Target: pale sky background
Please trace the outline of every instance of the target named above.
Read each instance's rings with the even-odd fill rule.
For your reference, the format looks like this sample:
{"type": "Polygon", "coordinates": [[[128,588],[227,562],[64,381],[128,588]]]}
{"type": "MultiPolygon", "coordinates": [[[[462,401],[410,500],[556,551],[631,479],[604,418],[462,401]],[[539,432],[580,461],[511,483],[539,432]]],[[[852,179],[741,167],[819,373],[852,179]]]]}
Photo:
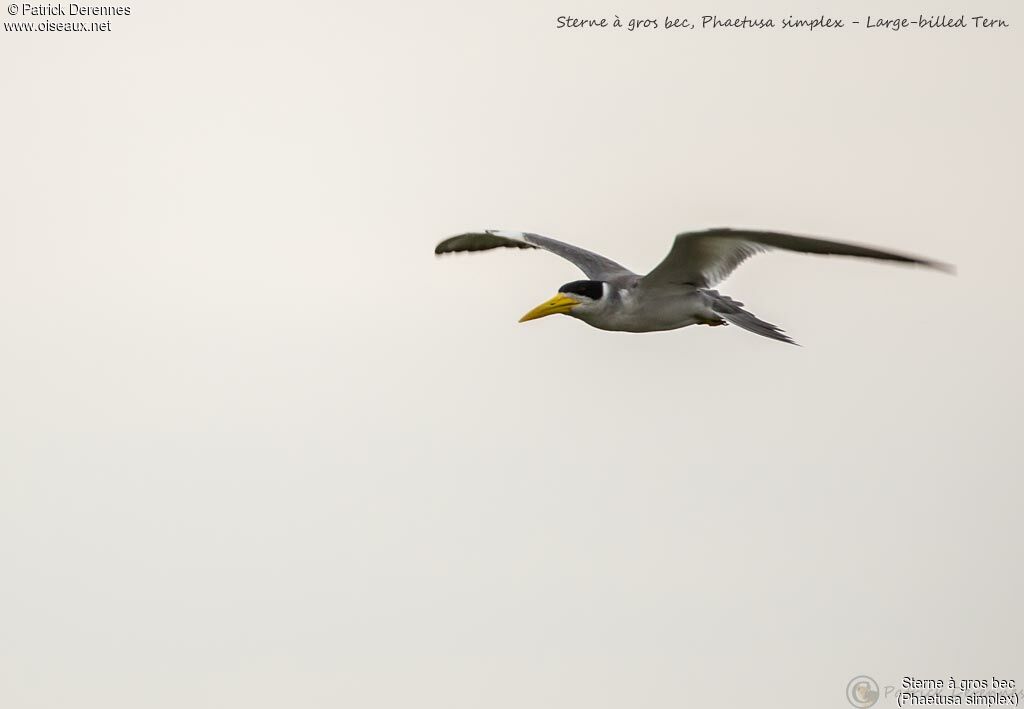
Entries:
{"type": "Polygon", "coordinates": [[[831,14],[864,20],[861,3],[582,3],[441,3],[139,2],[105,34],[3,34],[0,40],[3,154],[0,172],[0,707],[46,709],[226,707],[651,708],[693,706],[844,707],[846,682],[859,673],[893,685],[903,676],[1024,679],[1021,309],[1024,18],[1015,3],[885,3],[887,14],[984,12],[1014,23],[1004,31],[556,31],[557,15],[831,14]],[[804,344],[797,349],[729,327],[640,335],[601,332],[565,317],[518,325],[517,318],[579,272],[551,254],[512,251],[434,258],[438,239],[474,228],[527,229],[577,243],[644,272],[664,256],[675,232],[712,226],[772,228],[867,243],[955,262],[959,276],[876,263],[776,254],[752,260],[721,288],[804,344]]]}

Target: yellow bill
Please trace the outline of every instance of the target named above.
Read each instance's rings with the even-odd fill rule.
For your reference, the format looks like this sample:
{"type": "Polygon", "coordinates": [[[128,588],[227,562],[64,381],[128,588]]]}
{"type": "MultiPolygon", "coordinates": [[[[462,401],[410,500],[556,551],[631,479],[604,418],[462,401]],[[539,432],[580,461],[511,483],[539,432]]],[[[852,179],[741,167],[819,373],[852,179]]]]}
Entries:
{"type": "Polygon", "coordinates": [[[580,301],[564,294],[559,293],[552,299],[536,307],[524,315],[518,322],[523,322],[540,318],[550,315],[567,313],[574,307],[579,304],[580,301]]]}

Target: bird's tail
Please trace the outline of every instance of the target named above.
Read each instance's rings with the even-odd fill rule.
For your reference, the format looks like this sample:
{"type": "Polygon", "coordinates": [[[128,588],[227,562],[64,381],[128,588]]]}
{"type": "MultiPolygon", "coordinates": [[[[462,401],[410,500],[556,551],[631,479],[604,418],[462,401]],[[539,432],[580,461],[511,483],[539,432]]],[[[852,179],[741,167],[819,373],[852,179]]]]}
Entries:
{"type": "Polygon", "coordinates": [[[704,291],[711,301],[711,306],[715,313],[728,322],[751,332],[768,338],[792,344],[797,344],[777,326],[762,320],[742,308],[744,304],[716,291],[704,291]]]}

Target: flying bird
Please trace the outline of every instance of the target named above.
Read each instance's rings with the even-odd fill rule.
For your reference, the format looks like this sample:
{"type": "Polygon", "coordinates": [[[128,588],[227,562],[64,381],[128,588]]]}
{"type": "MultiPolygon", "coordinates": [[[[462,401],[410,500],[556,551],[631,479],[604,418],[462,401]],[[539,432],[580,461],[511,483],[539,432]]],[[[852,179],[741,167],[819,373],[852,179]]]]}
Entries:
{"type": "Polygon", "coordinates": [[[814,254],[839,255],[892,261],[925,266],[950,272],[954,269],[947,264],[865,246],[775,232],[715,228],[676,235],[669,254],[652,271],[642,276],[603,256],[560,241],[533,233],[498,230],[460,234],[441,241],[435,249],[435,254],[488,250],[500,247],[547,250],[575,264],[587,278],[562,285],[555,296],[525,314],[520,323],[555,314],[569,315],[597,328],[611,331],[644,332],[671,330],[698,324],[718,326],[730,323],[764,337],[795,344],[779,327],[762,320],[743,308],[743,304],[713,289],[752,255],[777,249],[814,254]]]}

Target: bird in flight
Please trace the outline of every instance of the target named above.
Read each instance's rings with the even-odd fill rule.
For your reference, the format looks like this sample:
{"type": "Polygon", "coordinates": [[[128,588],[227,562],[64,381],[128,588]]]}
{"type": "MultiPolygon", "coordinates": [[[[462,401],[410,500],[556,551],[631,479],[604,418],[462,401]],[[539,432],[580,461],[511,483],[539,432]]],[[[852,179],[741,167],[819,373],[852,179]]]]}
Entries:
{"type": "Polygon", "coordinates": [[[666,258],[645,276],[638,275],[606,257],[557,240],[536,234],[512,231],[492,231],[465,233],[441,241],[434,250],[436,254],[488,250],[500,247],[547,250],[575,264],[587,278],[563,284],[555,296],[525,314],[520,323],[555,314],[569,315],[597,328],[611,331],[644,332],[671,330],[698,324],[717,326],[730,323],[764,337],[795,344],[779,327],[762,320],[743,308],[744,304],[718,292],[714,287],[730,275],[740,264],[753,255],[776,249],[815,254],[838,255],[885,260],[925,266],[950,272],[954,269],[947,264],[864,246],[775,232],[715,228],[678,234],[666,258]]]}

